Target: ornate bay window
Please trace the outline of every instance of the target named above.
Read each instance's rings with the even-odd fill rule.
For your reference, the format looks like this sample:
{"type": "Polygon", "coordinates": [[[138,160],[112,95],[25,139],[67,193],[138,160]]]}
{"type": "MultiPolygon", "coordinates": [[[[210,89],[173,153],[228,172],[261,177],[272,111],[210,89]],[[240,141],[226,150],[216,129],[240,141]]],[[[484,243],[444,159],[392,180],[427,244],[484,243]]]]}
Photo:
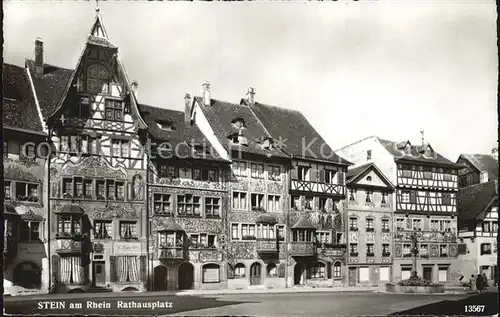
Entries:
{"type": "Polygon", "coordinates": [[[56,253],[83,253],[83,241],[84,233],[82,229],[84,210],[79,205],[73,204],[68,204],[61,209],[60,211],[56,212],[57,230],[56,236],[57,242],[57,246],[56,253]]]}
{"type": "Polygon", "coordinates": [[[290,249],[290,254],[293,256],[314,256],[316,252],[315,239],[316,232],[316,228],[311,224],[307,218],[301,217],[297,222],[291,229],[292,233],[292,239],[290,249]]]}
{"type": "Polygon", "coordinates": [[[186,234],[185,230],[173,220],[168,221],[167,225],[163,227],[158,230],[158,258],[161,260],[181,260],[184,258],[185,244],[185,238],[186,234]]]}

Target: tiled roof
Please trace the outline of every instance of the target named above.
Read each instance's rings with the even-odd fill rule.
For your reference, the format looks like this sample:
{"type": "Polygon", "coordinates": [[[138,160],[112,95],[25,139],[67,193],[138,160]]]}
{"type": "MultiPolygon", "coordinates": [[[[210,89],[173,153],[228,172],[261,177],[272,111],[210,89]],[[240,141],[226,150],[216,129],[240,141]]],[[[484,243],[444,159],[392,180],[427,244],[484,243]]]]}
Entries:
{"type": "Polygon", "coordinates": [[[488,172],[489,180],[498,180],[499,166],[499,162],[492,155],[480,154],[461,154],[461,156],[471,164],[480,172],[484,171],[488,172]]]}
{"type": "Polygon", "coordinates": [[[28,74],[25,68],[9,64],[3,64],[3,105],[4,103],[3,114],[4,125],[7,129],[8,127],[39,132],[43,132],[43,126],[38,113],[36,103],[28,74]]]}
{"type": "Polygon", "coordinates": [[[377,167],[375,163],[371,162],[365,164],[353,167],[348,167],[348,170],[346,174],[347,185],[351,185],[358,181],[358,179],[364,175],[365,171],[369,170],[370,169],[374,171],[380,178],[385,184],[387,187],[394,188],[394,186],[392,183],[382,171],[377,167]]]}
{"type": "Polygon", "coordinates": [[[316,229],[316,228],[305,216],[301,216],[299,220],[290,228],[294,229],[316,229]]]}
{"type": "MultiPolygon", "coordinates": [[[[282,108],[258,103],[254,103],[249,106],[260,120],[264,126],[274,139],[278,140],[281,138],[282,140],[286,139],[285,145],[283,149],[286,153],[299,157],[325,160],[337,163],[346,164],[352,164],[336,154],[308,121],[301,112],[295,110],[282,108]],[[305,144],[307,149],[302,145],[305,144]]],[[[247,104],[245,100],[242,100],[242,103],[247,104]]]]}
{"type": "Polygon", "coordinates": [[[459,221],[482,220],[486,215],[487,209],[495,199],[498,205],[498,184],[496,180],[493,181],[477,184],[460,189],[458,193],[457,208],[459,215],[459,221]]]}
{"type": "Polygon", "coordinates": [[[139,109],[148,126],[148,131],[157,143],[166,142],[169,144],[172,149],[178,149],[178,155],[182,157],[192,157],[192,152],[187,144],[192,144],[196,145],[205,146],[205,153],[204,158],[210,160],[223,160],[212,147],[211,143],[204,137],[202,133],[196,125],[192,125],[184,123],[184,112],[139,104],[139,109]],[[162,129],[157,123],[167,123],[173,127],[171,131],[162,129]],[[185,144],[186,146],[180,144],[185,144]]]}
{"type": "Polygon", "coordinates": [[[43,76],[39,77],[36,76],[35,71],[34,61],[27,59],[26,64],[30,71],[33,82],[40,106],[43,118],[46,120],[53,114],[61,97],[64,92],[69,79],[72,74],[73,70],[63,68],[46,64],[44,64],[43,76]]]}
{"type": "Polygon", "coordinates": [[[289,157],[279,149],[275,148],[271,150],[267,150],[263,148],[260,142],[265,138],[270,137],[266,130],[259,120],[254,114],[249,107],[242,105],[211,99],[211,106],[204,105],[201,97],[195,97],[195,101],[199,104],[212,128],[215,134],[223,146],[228,150],[232,149],[240,151],[243,153],[248,153],[267,156],[289,157]],[[232,124],[235,120],[244,120],[245,128],[242,135],[248,139],[248,146],[240,145],[233,145],[229,137],[239,132],[234,128],[232,124]]]}
{"type": "Polygon", "coordinates": [[[346,175],[346,179],[348,180],[355,177],[359,174],[364,171],[368,168],[374,164],[372,163],[368,163],[362,165],[353,167],[349,167],[347,172],[346,175]]]}
{"type": "Polygon", "coordinates": [[[411,146],[411,154],[405,154],[403,147],[408,141],[398,142],[391,141],[378,138],[379,142],[384,146],[389,153],[394,156],[395,160],[405,160],[418,162],[425,163],[431,163],[443,165],[448,165],[451,167],[458,167],[459,165],[451,161],[435,151],[434,152],[434,156],[429,158],[424,156],[425,155],[418,150],[421,150],[421,146],[411,146]]]}

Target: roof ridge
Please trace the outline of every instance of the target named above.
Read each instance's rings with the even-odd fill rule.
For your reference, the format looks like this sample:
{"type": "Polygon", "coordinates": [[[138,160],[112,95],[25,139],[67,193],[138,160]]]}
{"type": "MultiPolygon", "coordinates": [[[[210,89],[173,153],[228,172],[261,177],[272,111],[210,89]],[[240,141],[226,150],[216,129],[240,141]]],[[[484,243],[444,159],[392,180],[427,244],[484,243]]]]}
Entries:
{"type": "Polygon", "coordinates": [[[379,136],[373,135],[366,137],[355,141],[348,144],[342,147],[335,150],[334,152],[336,152],[353,145],[361,142],[368,139],[372,138],[376,138],[380,140],[383,140],[378,137],[379,136]]]}
{"type": "MultiPolygon", "coordinates": [[[[74,71],[76,69],[72,68],[69,68],[56,65],[47,63],[44,63],[44,67],[48,67],[47,66],[70,71],[74,71]]],[[[32,62],[34,63],[34,60],[26,58],[25,61],[32,62]]]]}

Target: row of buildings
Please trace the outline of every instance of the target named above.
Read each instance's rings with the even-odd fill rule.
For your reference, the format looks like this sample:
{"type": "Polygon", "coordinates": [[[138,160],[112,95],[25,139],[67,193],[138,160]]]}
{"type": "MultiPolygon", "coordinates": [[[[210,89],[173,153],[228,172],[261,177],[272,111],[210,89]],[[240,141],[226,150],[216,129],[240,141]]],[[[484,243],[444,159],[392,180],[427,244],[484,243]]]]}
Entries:
{"type": "Polygon", "coordinates": [[[373,285],[408,278],[411,270],[412,236],[418,236],[418,274],[430,280],[457,284],[459,276],[483,270],[497,280],[496,254],[498,162],[491,156],[481,157],[462,155],[457,162],[447,160],[426,143],[394,142],[371,136],[334,152],[299,111],[258,103],[252,87],[239,102],[224,102],[212,97],[209,83],[204,83],[200,97],[185,94],[182,112],[141,104],[138,97],[138,84],[129,80],[117,47],[110,42],[98,12],[75,68],[67,69],[44,63],[43,40],[36,39],[34,60],[26,60],[24,67],[3,64],[4,80],[4,288],[6,293],[205,289],[275,288],[296,285],[373,285]]]}

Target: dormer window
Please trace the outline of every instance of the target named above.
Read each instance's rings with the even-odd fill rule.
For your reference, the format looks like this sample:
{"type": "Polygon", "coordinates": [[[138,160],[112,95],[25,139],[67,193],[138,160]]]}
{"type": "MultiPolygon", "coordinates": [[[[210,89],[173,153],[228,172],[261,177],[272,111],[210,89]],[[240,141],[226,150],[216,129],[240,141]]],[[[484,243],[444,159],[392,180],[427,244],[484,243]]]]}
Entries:
{"type": "Polygon", "coordinates": [[[272,150],[274,142],[273,141],[271,138],[267,138],[263,140],[262,144],[262,148],[268,150],[272,150]]]}
{"type": "Polygon", "coordinates": [[[173,131],[174,129],[173,124],[170,122],[157,122],[158,127],[163,130],[166,131],[173,131]]]}
{"type": "Polygon", "coordinates": [[[239,118],[232,120],[231,123],[234,128],[239,130],[245,128],[245,122],[242,118],[239,118]]]}
{"type": "Polygon", "coordinates": [[[248,146],[248,140],[245,136],[241,134],[241,130],[240,133],[235,134],[231,135],[228,137],[234,145],[235,144],[244,146],[248,146]]]}
{"type": "Polygon", "coordinates": [[[105,66],[98,64],[91,64],[87,69],[87,92],[91,93],[104,94],[108,94],[109,90],[109,73],[105,66]]]}
{"type": "Polygon", "coordinates": [[[489,178],[488,172],[486,171],[482,171],[480,175],[480,183],[484,183],[488,182],[489,178]]]}
{"type": "Polygon", "coordinates": [[[424,152],[424,156],[427,158],[432,158],[434,156],[434,152],[432,148],[429,146],[428,145],[424,152]]]}
{"type": "Polygon", "coordinates": [[[404,151],[404,153],[407,155],[411,155],[411,146],[409,143],[405,146],[404,151]]]}

